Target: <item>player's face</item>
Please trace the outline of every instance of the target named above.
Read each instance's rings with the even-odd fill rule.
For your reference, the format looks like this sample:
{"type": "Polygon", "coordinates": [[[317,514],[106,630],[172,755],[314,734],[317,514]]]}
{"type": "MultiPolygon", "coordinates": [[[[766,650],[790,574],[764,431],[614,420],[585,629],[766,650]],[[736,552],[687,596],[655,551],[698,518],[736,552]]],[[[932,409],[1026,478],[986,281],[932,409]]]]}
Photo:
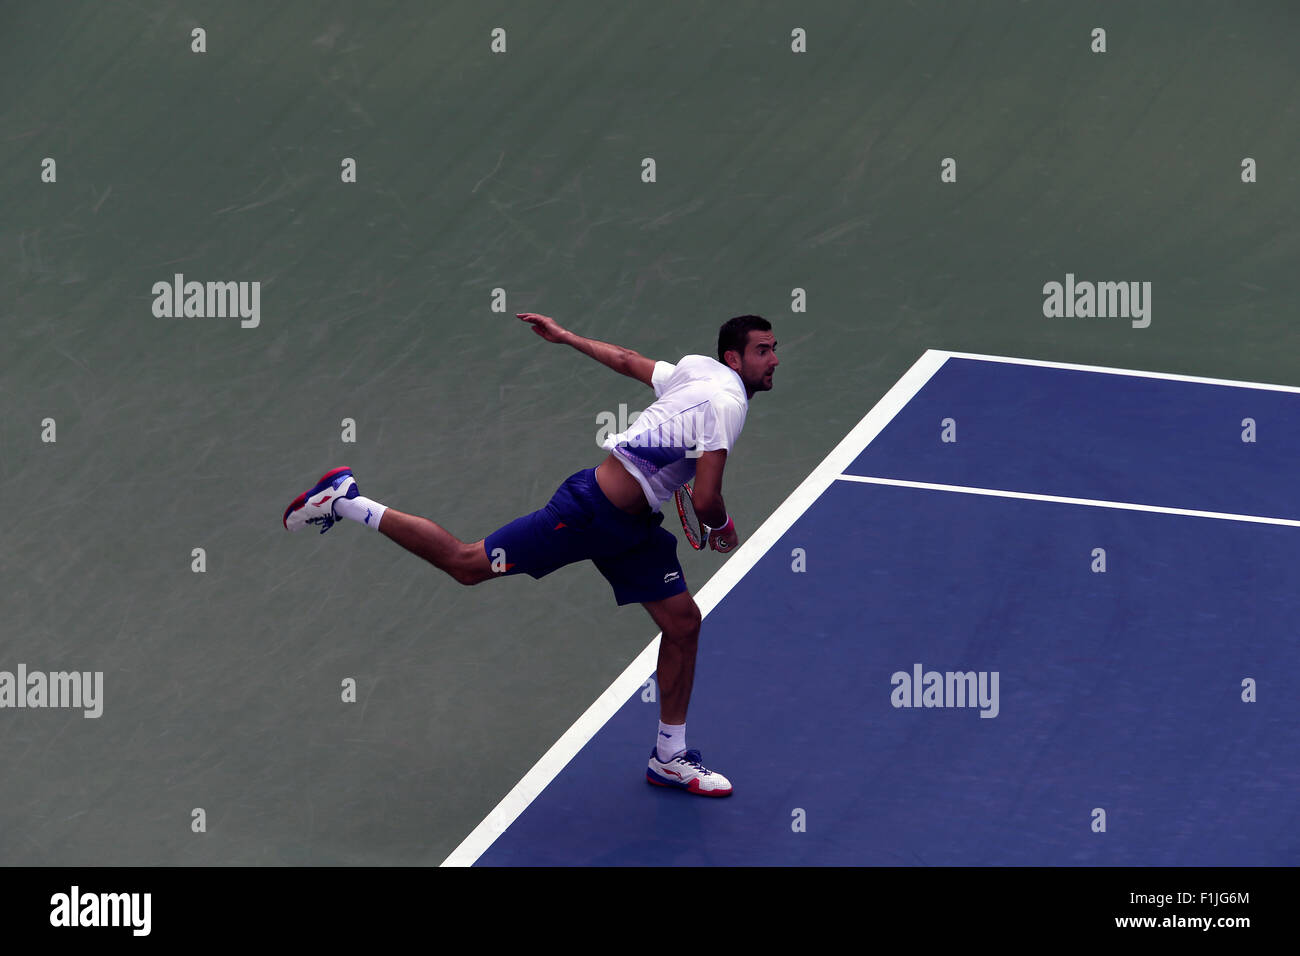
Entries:
{"type": "Polygon", "coordinates": [[[751,331],[742,358],[742,365],[738,372],[747,389],[751,392],[771,390],[773,386],[773,373],[779,363],[776,354],[777,341],[773,332],[751,331]]]}

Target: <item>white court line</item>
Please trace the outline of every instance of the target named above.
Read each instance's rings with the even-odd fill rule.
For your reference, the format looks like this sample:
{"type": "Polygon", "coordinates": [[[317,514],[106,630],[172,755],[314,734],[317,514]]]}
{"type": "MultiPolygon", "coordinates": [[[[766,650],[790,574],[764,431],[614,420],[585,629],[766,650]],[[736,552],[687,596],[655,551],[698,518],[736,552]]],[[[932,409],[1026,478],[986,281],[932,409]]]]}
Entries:
{"type": "Polygon", "coordinates": [[[964,352],[942,351],[937,353],[946,357],[1009,364],[1016,364],[1058,369],[1147,378],[1230,387],[1300,393],[1300,386],[1294,386],[1221,379],[1101,366],[1094,366],[964,352]]]}
{"type": "MultiPolygon", "coordinates": [[[[947,353],[929,349],[917,361],[776,510],[738,549],[694,597],[703,615],[707,615],[914,396],[946,361],[947,353]]],[[[445,866],[471,866],[492,845],[651,675],[655,671],[661,634],[657,636],[468,836],[440,865],[445,866]]]]}
{"type": "Polygon", "coordinates": [[[837,475],[836,480],[998,497],[1136,511],[1295,527],[1300,527],[1300,520],[1186,509],[1095,499],[1089,499],[923,482],[887,478],[847,475],[837,475]]]}

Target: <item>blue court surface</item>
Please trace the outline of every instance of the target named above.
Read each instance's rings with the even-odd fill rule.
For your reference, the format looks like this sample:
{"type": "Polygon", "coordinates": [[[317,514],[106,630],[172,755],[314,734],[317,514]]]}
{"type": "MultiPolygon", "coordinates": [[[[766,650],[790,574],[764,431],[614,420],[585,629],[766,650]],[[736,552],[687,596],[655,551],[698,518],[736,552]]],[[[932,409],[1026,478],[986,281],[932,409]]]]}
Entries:
{"type": "Polygon", "coordinates": [[[734,783],[734,796],[713,800],[649,786],[643,778],[659,713],[643,690],[654,669],[657,638],[448,859],[444,865],[1295,865],[1300,859],[1296,794],[1300,787],[1300,484],[1300,389],[929,351],[696,595],[705,615],[687,741],[734,783]]]}

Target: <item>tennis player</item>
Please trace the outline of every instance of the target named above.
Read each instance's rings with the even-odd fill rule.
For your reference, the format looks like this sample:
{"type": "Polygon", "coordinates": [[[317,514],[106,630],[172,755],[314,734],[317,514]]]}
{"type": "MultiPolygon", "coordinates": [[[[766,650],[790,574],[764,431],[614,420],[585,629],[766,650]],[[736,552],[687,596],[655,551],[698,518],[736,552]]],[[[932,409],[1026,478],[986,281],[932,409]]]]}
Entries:
{"type": "Polygon", "coordinates": [[[617,604],[642,603],[662,633],[657,669],[660,695],[660,727],[646,773],[647,782],[710,797],[730,796],[733,787],[724,776],[703,766],[700,751],[687,748],[685,728],[702,619],[676,556],[676,537],[662,528],[662,506],[681,485],[694,478],[694,502],[710,547],[728,551],[740,542],[720,491],[727,455],[740,435],[753,394],[772,389],[777,343],[768,321],[754,314],[732,318],[720,327],[716,360],[702,355],[686,355],[676,365],[652,360],[629,349],[578,336],[543,314],[523,313],[517,316],[548,342],[567,345],[652,388],[657,398],[623,433],[609,436],[601,445],[609,454],[600,465],[569,476],[544,508],[510,522],[481,541],[463,542],[429,519],[400,512],[361,496],[350,468],[335,468],[287,507],[282,523],[292,532],[317,524],[323,534],[340,518],[351,519],[382,534],[467,585],[524,572],[539,579],[565,565],[590,559],[612,586],[617,604]]]}

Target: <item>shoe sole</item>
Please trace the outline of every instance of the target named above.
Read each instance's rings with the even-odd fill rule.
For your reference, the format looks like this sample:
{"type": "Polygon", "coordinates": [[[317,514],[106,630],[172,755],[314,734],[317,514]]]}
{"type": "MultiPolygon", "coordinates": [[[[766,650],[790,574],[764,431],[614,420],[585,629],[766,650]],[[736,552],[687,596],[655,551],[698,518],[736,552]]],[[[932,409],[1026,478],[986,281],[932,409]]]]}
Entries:
{"type": "Polygon", "coordinates": [[[282,522],[287,531],[287,519],[289,515],[305,506],[308,500],[328,487],[338,475],[351,472],[350,466],[342,466],[326,473],[311,489],[297,497],[285,510],[282,522]]]}
{"type": "Polygon", "coordinates": [[[653,775],[653,772],[647,769],[646,776],[647,782],[655,786],[671,789],[682,790],[697,795],[717,798],[726,797],[732,795],[732,789],[723,790],[705,790],[700,788],[697,780],[693,780],[688,784],[662,780],[653,775]]]}

